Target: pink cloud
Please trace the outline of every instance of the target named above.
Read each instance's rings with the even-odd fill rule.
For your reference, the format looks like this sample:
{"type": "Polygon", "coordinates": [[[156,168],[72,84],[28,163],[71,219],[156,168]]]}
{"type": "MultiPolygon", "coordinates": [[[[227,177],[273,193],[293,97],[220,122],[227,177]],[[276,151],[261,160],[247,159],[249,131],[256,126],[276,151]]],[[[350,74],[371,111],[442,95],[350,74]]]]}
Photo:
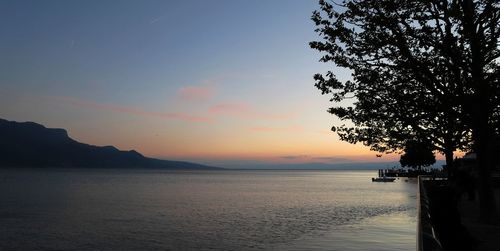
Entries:
{"type": "Polygon", "coordinates": [[[250,131],[259,132],[301,132],[305,129],[303,127],[299,126],[278,127],[259,126],[255,127],[253,127],[249,128],[250,131]]]}
{"type": "Polygon", "coordinates": [[[105,110],[115,112],[125,113],[140,116],[154,117],[166,119],[174,119],[193,122],[207,122],[211,121],[211,118],[202,116],[197,116],[184,113],[164,112],[157,112],[145,111],[137,108],[110,104],[99,103],[91,101],[77,99],[69,97],[52,97],[52,99],[73,105],[79,107],[81,107],[99,110],[105,110]]]}
{"type": "MultiPolygon", "coordinates": [[[[183,112],[164,112],[148,111],[135,107],[125,106],[106,103],[102,103],[70,97],[48,97],[52,100],[54,100],[75,106],[97,110],[105,110],[115,112],[131,114],[139,116],[156,117],[166,119],[173,119],[194,122],[212,122],[221,117],[261,120],[284,120],[289,119],[294,115],[288,114],[276,114],[259,111],[249,104],[241,102],[229,103],[221,103],[210,106],[205,111],[198,114],[191,114],[183,112]]],[[[256,127],[253,131],[267,131],[264,127],[260,128],[256,127]]],[[[269,131],[273,129],[266,129],[269,131]]]]}
{"type": "Polygon", "coordinates": [[[243,103],[222,103],[211,106],[208,110],[210,114],[219,115],[248,115],[251,113],[253,113],[253,109],[247,104],[243,103]]]}
{"type": "Polygon", "coordinates": [[[188,86],[184,87],[181,87],[178,91],[178,96],[182,99],[192,101],[197,101],[201,100],[202,101],[211,99],[214,96],[215,92],[213,87],[209,86],[188,86]]]}
{"type": "Polygon", "coordinates": [[[254,107],[246,103],[220,103],[209,107],[208,112],[210,115],[219,116],[229,116],[245,118],[260,119],[281,120],[288,119],[292,116],[289,114],[275,114],[257,111],[254,107]]]}

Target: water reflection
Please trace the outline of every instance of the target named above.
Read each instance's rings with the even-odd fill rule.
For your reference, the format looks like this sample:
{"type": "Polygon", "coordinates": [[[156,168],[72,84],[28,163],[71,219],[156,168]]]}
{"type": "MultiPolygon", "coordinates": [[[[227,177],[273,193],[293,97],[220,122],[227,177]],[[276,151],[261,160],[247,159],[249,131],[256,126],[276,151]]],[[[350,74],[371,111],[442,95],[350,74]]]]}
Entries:
{"type": "Polygon", "coordinates": [[[383,246],[385,250],[398,250],[415,246],[415,184],[403,182],[381,184],[370,182],[374,172],[351,171],[246,171],[178,172],[126,170],[14,170],[1,170],[0,196],[3,200],[0,209],[0,249],[65,249],[69,250],[90,249],[148,250],[163,249],[206,249],[229,250],[282,249],[375,250],[383,246]]]}

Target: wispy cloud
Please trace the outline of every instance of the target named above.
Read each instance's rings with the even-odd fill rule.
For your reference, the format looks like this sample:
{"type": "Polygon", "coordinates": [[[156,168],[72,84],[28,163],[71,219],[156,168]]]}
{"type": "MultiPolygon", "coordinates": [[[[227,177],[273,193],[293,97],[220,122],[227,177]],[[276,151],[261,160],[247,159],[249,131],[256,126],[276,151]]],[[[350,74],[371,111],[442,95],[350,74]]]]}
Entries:
{"type": "Polygon", "coordinates": [[[338,163],[349,163],[355,161],[351,158],[349,158],[341,156],[318,156],[302,154],[302,155],[298,154],[300,155],[291,155],[281,156],[278,158],[285,160],[285,161],[300,162],[323,163],[327,164],[338,163]]]}
{"type": "Polygon", "coordinates": [[[286,156],[281,156],[279,157],[285,159],[289,160],[293,160],[300,159],[309,158],[309,155],[288,155],[286,156]]]}
{"type": "Polygon", "coordinates": [[[214,87],[210,86],[186,86],[179,89],[177,94],[181,99],[191,101],[205,101],[210,99],[214,97],[215,92],[214,87]]]}
{"type": "Polygon", "coordinates": [[[260,126],[256,126],[258,127],[253,127],[249,128],[250,131],[259,132],[300,132],[304,131],[304,128],[300,126],[296,126],[278,127],[260,126]]]}
{"type": "Polygon", "coordinates": [[[198,116],[185,113],[171,112],[161,112],[147,111],[137,108],[126,106],[94,102],[94,101],[83,100],[69,97],[51,97],[51,99],[61,102],[79,107],[100,110],[105,110],[114,112],[125,113],[139,116],[154,117],[166,119],[173,119],[194,122],[207,122],[211,121],[211,117],[198,116]]]}
{"type": "Polygon", "coordinates": [[[321,157],[312,157],[312,159],[323,162],[339,163],[348,162],[352,162],[353,160],[349,158],[342,157],[336,156],[323,156],[321,157]]]}
{"type": "Polygon", "coordinates": [[[155,18],[152,18],[149,23],[151,25],[156,23],[160,21],[164,16],[159,16],[155,18]]]}
{"type": "Polygon", "coordinates": [[[228,115],[245,116],[251,114],[249,113],[254,113],[253,109],[248,104],[244,103],[221,103],[214,105],[209,108],[208,111],[210,114],[219,115],[228,115]]]}
{"type": "MultiPolygon", "coordinates": [[[[205,111],[198,114],[191,114],[183,112],[166,112],[148,111],[140,108],[106,103],[101,103],[89,100],[80,99],[72,97],[49,97],[49,99],[79,107],[97,110],[105,110],[114,112],[125,113],[140,116],[154,117],[166,119],[173,119],[194,122],[212,122],[221,117],[233,117],[266,120],[282,120],[290,118],[290,115],[282,115],[259,112],[254,108],[252,106],[245,103],[221,103],[208,107],[205,111]]],[[[270,132],[275,131],[302,131],[302,128],[297,126],[292,126],[290,127],[253,127],[249,129],[252,131],[270,132]]],[[[187,89],[184,93],[190,97],[188,98],[193,98],[198,95],[198,98],[202,97],[211,91],[200,91],[196,89],[187,89]],[[192,94],[195,96],[190,96],[187,94],[192,94]]]]}
{"type": "Polygon", "coordinates": [[[264,112],[259,111],[249,104],[247,103],[240,102],[238,103],[222,103],[216,104],[208,108],[208,112],[210,115],[217,116],[227,116],[245,118],[257,119],[276,120],[284,120],[293,117],[289,114],[276,114],[264,112]]]}

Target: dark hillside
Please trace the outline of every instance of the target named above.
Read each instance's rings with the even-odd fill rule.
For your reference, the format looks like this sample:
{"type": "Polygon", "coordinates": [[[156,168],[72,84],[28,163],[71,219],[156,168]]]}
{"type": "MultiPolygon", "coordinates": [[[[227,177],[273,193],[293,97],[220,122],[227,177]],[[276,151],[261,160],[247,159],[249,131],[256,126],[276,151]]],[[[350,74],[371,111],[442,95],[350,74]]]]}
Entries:
{"type": "Polygon", "coordinates": [[[0,119],[0,167],[132,167],[155,168],[182,169],[216,169],[216,168],[188,162],[162,160],[149,158],[145,157],[141,154],[133,150],[129,151],[122,151],[112,146],[107,146],[101,147],[78,142],[70,138],[66,130],[47,128],[39,124],[31,122],[16,122],[0,119]]]}

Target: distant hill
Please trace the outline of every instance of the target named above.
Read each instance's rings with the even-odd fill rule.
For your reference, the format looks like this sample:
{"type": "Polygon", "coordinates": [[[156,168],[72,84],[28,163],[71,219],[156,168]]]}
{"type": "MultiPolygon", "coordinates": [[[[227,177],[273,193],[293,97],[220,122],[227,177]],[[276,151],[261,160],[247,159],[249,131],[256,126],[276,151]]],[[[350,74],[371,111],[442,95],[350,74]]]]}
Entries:
{"type": "MultiPolygon", "coordinates": [[[[250,163],[238,164],[233,164],[226,166],[221,166],[230,169],[247,169],[258,170],[262,169],[281,170],[372,170],[397,168],[401,168],[400,163],[396,161],[390,162],[360,162],[338,163],[305,163],[283,164],[270,164],[260,163],[254,164],[250,163]]],[[[437,160],[435,164],[430,167],[435,168],[442,168],[445,162],[441,160],[437,160]]]]}
{"type": "Polygon", "coordinates": [[[42,125],[31,122],[17,122],[0,119],[0,167],[129,167],[152,168],[181,169],[219,169],[217,168],[194,163],[179,161],[172,161],[149,158],[133,150],[129,151],[122,151],[112,146],[107,146],[101,147],[78,142],[70,138],[66,130],[47,128],[42,125]]]}

